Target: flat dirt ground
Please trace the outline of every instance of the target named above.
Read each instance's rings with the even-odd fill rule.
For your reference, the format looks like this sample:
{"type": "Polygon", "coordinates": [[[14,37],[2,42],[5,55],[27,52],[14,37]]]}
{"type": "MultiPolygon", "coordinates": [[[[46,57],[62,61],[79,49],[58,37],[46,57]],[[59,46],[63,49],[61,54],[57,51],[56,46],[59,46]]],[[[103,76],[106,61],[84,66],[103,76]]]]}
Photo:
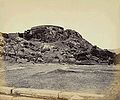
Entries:
{"type": "Polygon", "coordinates": [[[111,100],[120,100],[120,64],[119,64],[115,66],[111,65],[112,66],[104,65],[79,65],[59,64],[53,64],[49,63],[45,64],[36,64],[28,63],[24,64],[10,63],[6,62],[1,59],[0,60],[0,87],[1,85],[3,86],[20,87],[40,89],[60,90],[67,91],[71,91],[89,93],[103,94],[105,95],[107,99],[106,100],[109,98],[111,98],[111,100]]]}
{"type": "MultiPolygon", "coordinates": [[[[114,98],[120,98],[119,92],[120,88],[120,65],[115,66],[101,65],[77,65],[59,64],[53,64],[49,63],[45,64],[34,64],[30,63],[24,64],[14,64],[6,62],[4,62],[5,74],[5,81],[7,86],[23,88],[23,87],[26,88],[45,89],[56,90],[71,91],[89,93],[103,94],[107,96],[107,98],[112,96],[114,98]]],[[[120,99],[116,99],[114,100],[118,100],[120,99]]]]}

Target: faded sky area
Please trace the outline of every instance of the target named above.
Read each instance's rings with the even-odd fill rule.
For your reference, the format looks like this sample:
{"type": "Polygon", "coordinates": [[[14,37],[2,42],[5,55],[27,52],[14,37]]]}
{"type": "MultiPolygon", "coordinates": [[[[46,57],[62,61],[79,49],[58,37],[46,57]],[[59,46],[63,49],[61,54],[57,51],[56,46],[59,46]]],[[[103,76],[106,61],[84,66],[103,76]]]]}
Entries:
{"type": "Polygon", "coordinates": [[[120,48],[120,41],[119,43],[120,35],[120,0],[0,0],[0,31],[3,32],[22,32],[34,26],[48,24],[56,25],[61,26],[65,28],[69,28],[73,29],[77,31],[86,39],[93,44],[103,48],[113,49],[120,48]]]}

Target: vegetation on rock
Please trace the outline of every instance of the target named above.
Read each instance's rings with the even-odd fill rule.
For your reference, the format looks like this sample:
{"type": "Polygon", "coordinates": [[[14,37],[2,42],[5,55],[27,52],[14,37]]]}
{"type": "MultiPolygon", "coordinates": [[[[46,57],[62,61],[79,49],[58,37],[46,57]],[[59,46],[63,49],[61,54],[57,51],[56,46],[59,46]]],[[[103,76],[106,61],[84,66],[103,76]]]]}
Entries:
{"type": "Polygon", "coordinates": [[[3,35],[5,42],[4,51],[3,56],[4,54],[4,59],[12,62],[14,61],[16,62],[23,63],[23,61],[37,63],[65,63],[84,64],[114,64],[114,61],[116,54],[107,50],[107,49],[104,50],[96,46],[94,46],[90,43],[84,39],[82,37],[79,33],[75,31],[70,29],[66,29],[66,30],[63,28],[58,26],[48,25],[42,25],[44,26],[39,26],[33,27],[29,30],[28,30],[23,33],[17,33],[3,34],[3,35]]]}

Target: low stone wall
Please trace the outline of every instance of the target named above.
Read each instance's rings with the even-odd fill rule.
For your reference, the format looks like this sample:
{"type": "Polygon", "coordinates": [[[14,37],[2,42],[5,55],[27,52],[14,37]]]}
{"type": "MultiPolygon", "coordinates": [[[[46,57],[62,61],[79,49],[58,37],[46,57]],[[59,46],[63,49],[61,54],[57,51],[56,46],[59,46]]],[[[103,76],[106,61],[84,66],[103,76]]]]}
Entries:
{"type": "Polygon", "coordinates": [[[71,92],[66,92],[51,90],[38,89],[22,88],[6,87],[0,87],[0,100],[98,100],[104,97],[104,95],[90,94],[83,93],[71,92]]]}

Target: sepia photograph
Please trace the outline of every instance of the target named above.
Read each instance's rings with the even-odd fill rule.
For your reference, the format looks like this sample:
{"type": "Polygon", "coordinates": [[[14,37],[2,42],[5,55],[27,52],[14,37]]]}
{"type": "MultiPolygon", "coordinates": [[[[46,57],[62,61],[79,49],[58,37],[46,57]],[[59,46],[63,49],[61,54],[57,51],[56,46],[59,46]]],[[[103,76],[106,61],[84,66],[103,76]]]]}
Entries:
{"type": "Polygon", "coordinates": [[[120,0],[0,0],[0,100],[120,100],[120,0]]]}

